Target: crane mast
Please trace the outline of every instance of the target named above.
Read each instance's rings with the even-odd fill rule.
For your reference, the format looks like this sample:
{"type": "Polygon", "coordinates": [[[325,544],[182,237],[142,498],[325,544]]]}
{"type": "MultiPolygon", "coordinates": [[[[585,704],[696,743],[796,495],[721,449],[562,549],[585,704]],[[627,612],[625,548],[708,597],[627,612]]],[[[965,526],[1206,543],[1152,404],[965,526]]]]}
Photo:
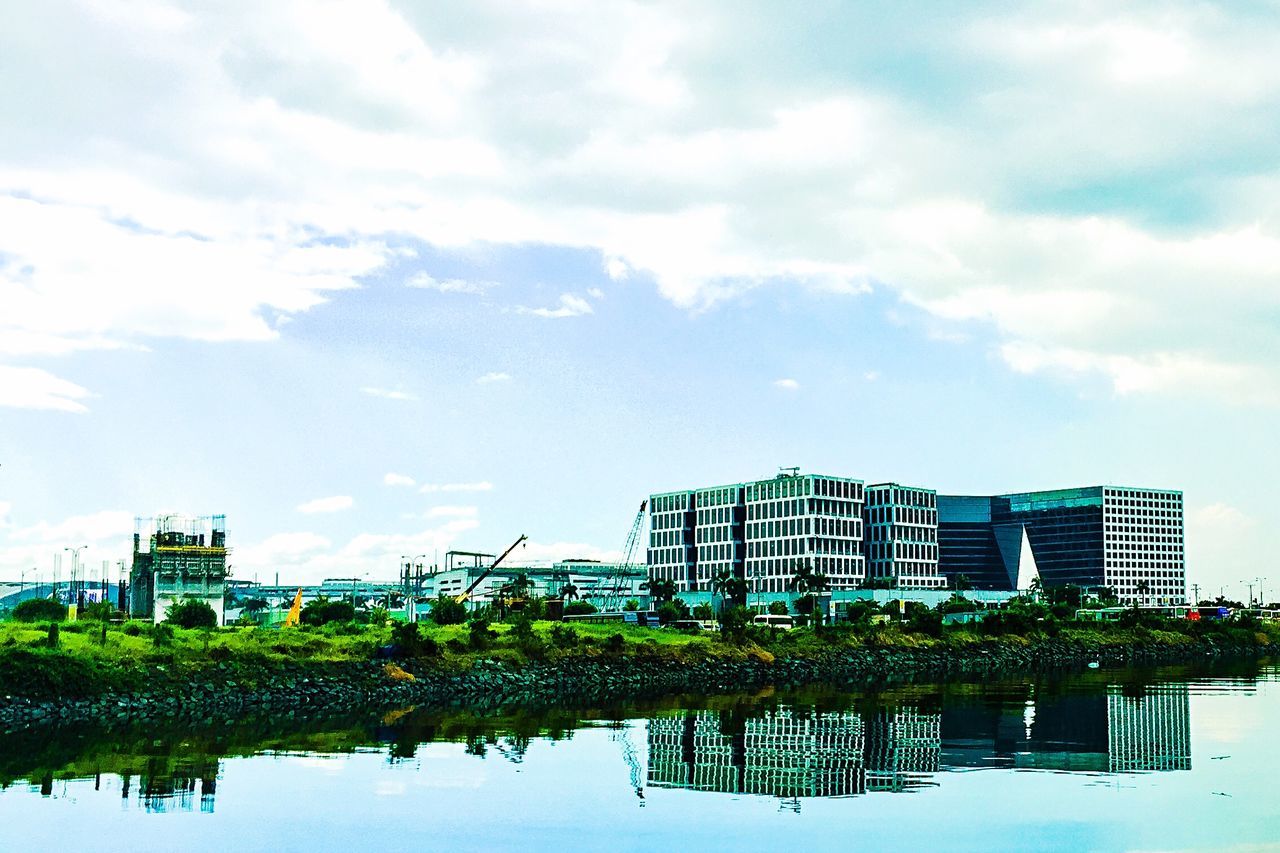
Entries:
{"type": "Polygon", "coordinates": [[[601,609],[606,612],[616,611],[620,609],[622,590],[632,568],[635,551],[638,545],[647,506],[647,499],[642,501],[634,520],[623,548],[621,561],[617,565],[610,579],[601,603],[601,609]]]}

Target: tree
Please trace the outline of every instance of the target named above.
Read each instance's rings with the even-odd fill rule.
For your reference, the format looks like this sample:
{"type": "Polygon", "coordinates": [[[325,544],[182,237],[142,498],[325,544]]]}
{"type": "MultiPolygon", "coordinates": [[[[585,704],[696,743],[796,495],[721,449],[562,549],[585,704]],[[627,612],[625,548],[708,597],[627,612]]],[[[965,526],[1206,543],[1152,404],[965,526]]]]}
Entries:
{"type": "Polygon", "coordinates": [[[57,622],[65,620],[69,614],[67,606],[55,600],[46,598],[33,598],[21,601],[14,607],[13,614],[15,619],[25,622],[57,622]]]}
{"type": "Polygon", "coordinates": [[[350,601],[338,600],[332,600],[322,596],[307,603],[301,608],[300,617],[302,624],[319,626],[333,622],[340,622],[353,621],[355,617],[355,607],[350,601]]]}
{"type": "Polygon", "coordinates": [[[185,598],[170,606],[167,612],[165,621],[183,628],[191,629],[198,628],[212,628],[217,626],[218,620],[216,611],[207,602],[192,598],[185,598]]]}
{"type": "MultiPolygon", "coordinates": [[[[1150,591],[1150,584],[1148,580],[1144,579],[1139,579],[1135,586],[1135,592],[1142,597],[1142,601],[1144,605],[1147,603],[1147,597],[1150,591]]],[[[1135,599],[1135,607],[1137,606],[1137,602],[1135,599]]]]}
{"type": "Polygon", "coordinates": [[[465,605],[457,600],[452,596],[441,594],[431,602],[429,619],[438,625],[446,625],[459,624],[467,620],[467,610],[465,605]]]}
{"type": "Polygon", "coordinates": [[[745,604],[749,588],[746,579],[735,576],[730,570],[726,569],[712,579],[712,588],[713,594],[719,594],[722,598],[722,609],[730,604],[735,602],[745,604]]]}
{"type": "Polygon", "coordinates": [[[962,573],[950,577],[950,584],[952,589],[958,591],[967,591],[972,589],[972,583],[970,578],[966,574],[962,573]]]}
{"type": "Polygon", "coordinates": [[[678,590],[675,582],[669,579],[657,578],[652,578],[641,585],[641,589],[648,589],[651,598],[657,603],[668,601],[675,597],[678,590]]]}
{"type": "Polygon", "coordinates": [[[560,597],[564,600],[571,601],[577,598],[579,594],[579,588],[571,582],[562,585],[560,592],[560,597]]]}
{"type": "Polygon", "coordinates": [[[773,601],[768,606],[768,613],[772,615],[788,615],[788,609],[786,603],[783,601],[773,601]]]}
{"type": "Polygon", "coordinates": [[[598,612],[598,608],[590,602],[583,600],[577,600],[567,604],[564,609],[565,616],[576,615],[587,615],[598,612]]]}
{"type": "Polygon", "coordinates": [[[829,580],[826,575],[813,569],[810,563],[806,561],[795,561],[793,578],[788,582],[788,587],[800,593],[803,597],[808,596],[808,605],[811,609],[810,613],[816,628],[821,625],[822,616],[820,600],[822,594],[830,588],[829,580]]]}
{"type": "Polygon", "coordinates": [[[709,621],[715,618],[715,613],[714,608],[709,604],[703,603],[695,606],[692,610],[692,616],[696,619],[703,621],[709,621]]]}

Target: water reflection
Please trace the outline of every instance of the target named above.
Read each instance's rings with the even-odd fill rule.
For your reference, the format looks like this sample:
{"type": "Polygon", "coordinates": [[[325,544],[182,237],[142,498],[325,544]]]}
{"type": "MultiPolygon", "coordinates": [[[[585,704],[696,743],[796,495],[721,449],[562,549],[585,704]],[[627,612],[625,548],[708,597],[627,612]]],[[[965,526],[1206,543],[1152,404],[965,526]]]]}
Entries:
{"type": "Polygon", "coordinates": [[[1091,674],[1061,679],[901,686],[874,692],[842,692],[827,689],[714,697],[672,697],[642,705],[588,709],[529,709],[490,713],[406,709],[374,718],[360,716],[304,722],[275,720],[242,721],[208,733],[138,729],[39,730],[7,735],[0,756],[0,790],[17,784],[56,799],[73,780],[92,780],[95,791],[109,778],[125,806],[147,812],[213,810],[226,760],[254,756],[328,756],[374,751],[396,766],[417,761],[423,744],[453,742],[477,760],[527,761],[531,744],[569,739],[582,730],[606,727],[615,746],[610,760],[622,762],[641,805],[647,788],[781,798],[783,805],[798,809],[802,798],[848,797],[883,792],[907,792],[941,782],[946,771],[994,768],[1104,774],[1191,770],[1191,697],[1193,689],[1250,689],[1251,678],[1204,682],[1165,673],[1144,676],[1091,674]]]}

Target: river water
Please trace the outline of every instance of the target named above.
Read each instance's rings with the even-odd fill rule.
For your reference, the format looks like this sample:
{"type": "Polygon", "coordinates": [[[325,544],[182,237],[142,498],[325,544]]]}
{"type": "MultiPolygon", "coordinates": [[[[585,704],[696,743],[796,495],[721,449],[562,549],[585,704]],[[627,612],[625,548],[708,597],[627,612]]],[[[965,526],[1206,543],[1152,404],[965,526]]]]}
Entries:
{"type": "Polygon", "coordinates": [[[1224,668],[1165,668],[843,691],[816,689],[707,697],[681,696],[641,704],[589,709],[512,709],[483,713],[408,708],[376,716],[302,720],[236,720],[215,727],[43,730],[0,738],[0,850],[597,850],[844,850],[849,848],[1070,850],[1280,849],[1280,669],[1253,664],[1224,668]]]}

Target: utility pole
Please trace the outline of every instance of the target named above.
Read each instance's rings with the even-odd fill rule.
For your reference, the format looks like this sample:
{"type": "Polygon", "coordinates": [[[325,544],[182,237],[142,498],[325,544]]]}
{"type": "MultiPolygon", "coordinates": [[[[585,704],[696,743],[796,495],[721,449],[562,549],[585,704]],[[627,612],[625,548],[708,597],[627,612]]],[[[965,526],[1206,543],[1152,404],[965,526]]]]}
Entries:
{"type": "Polygon", "coordinates": [[[1253,593],[1254,583],[1247,581],[1241,581],[1247,586],[1249,594],[1248,601],[1248,606],[1252,607],[1254,603],[1253,593]]]}
{"type": "Polygon", "coordinates": [[[1200,594],[1199,592],[1200,588],[1200,584],[1192,584],[1193,598],[1193,604],[1198,606],[1200,599],[1200,594]]]}

